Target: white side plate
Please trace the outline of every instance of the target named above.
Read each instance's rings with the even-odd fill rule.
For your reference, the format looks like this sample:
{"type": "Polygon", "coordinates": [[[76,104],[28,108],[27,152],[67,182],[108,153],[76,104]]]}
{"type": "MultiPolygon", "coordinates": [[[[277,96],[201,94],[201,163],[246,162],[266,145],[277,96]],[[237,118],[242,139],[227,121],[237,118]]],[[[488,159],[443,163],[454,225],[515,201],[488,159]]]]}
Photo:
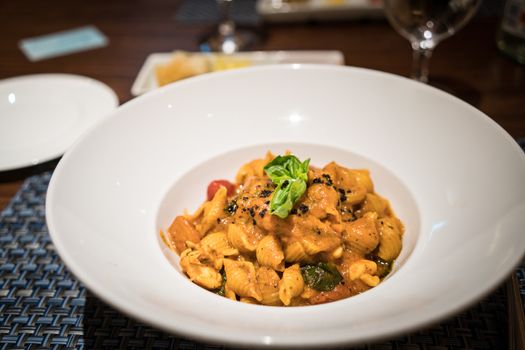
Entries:
{"type": "Polygon", "coordinates": [[[345,20],[369,18],[384,18],[383,0],[309,0],[290,2],[291,1],[269,0],[258,0],[256,6],[258,12],[266,21],[273,22],[293,22],[316,21],[345,20]]]}
{"type": "Polygon", "coordinates": [[[0,172],[38,164],[61,156],[66,150],[84,131],[118,106],[118,99],[115,93],[106,85],[93,79],[81,76],[62,74],[41,74],[24,76],[0,80],[0,172]]]}
{"type": "MultiPolygon", "coordinates": [[[[233,58],[246,59],[253,65],[297,63],[310,63],[321,64],[344,65],[344,55],[339,51],[255,51],[251,52],[245,52],[228,55],[233,58]]],[[[153,53],[148,56],[138,74],[132,86],[131,91],[132,95],[137,96],[157,88],[158,86],[154,72],[155,67],[160,64],[164,64],[168,62],[174,53],[153,53]]],[[[210,53],[192,53],[192,55],[201,55],[213,58],[218,54],[210,53]]]]}

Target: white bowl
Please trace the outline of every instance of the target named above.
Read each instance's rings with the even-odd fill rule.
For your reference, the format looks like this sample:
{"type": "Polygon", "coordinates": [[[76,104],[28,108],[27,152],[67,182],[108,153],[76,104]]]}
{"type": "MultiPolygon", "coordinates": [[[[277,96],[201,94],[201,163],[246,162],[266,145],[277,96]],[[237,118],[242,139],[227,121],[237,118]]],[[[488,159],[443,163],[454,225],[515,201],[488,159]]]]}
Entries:
{"type": "Polygon", "coordinates": [[[369,70],[334,66],[288,65],[260,67],[206,75],[183,81],[142,96],[120,107],[115,113],[85,134],[63,157],[53,175],[48,191],[46,216],[51,236],[60,256],[75,275],[94,293],[125,313],[170,332],[205,341],[232,345],[313,347],[361,343],[420,328],[460,311],[496,287],[511,271],[525,252],[522,221],[525,214],[525,155],[509,135],[483,113],[444,92],[404,78],[369,70]],[[320,166],[333,159],[346,166],[370,168],[378,192],[390,199],[393,207],[406,226],[403,251],[391,276],[377,287],[358,296],[323,305],[289,308],[249,305],[222,298],[191,283],[177,268],[177,258],[164,251],[157,236],[184,207],[193,210],[204,198],[207,182],[217,178],[232,178],[240,165],[271,150],[277,153],[288,149],[320,166]]]}

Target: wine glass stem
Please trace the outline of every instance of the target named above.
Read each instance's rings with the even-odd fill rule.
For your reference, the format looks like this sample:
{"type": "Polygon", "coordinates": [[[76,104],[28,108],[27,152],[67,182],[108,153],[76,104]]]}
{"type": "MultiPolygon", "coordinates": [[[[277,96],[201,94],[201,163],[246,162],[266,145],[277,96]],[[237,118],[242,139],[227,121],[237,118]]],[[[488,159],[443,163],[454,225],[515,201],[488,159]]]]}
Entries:
{"type": "Polygon", "coordinates": [[[412,73],[411,77],[416,80],[424,83],[428,83],[429,66],[429,62],[432,55],[432,49],[414,49],[413,54],[412,73]]]}
{"type": "Polygon", "coordinates": [[[231,17],[231,5],[233,0],[218,0],[220,20],[218,29],[220,34],[224,37],[231,36],[235,33],[235,24],[231,17]]]}

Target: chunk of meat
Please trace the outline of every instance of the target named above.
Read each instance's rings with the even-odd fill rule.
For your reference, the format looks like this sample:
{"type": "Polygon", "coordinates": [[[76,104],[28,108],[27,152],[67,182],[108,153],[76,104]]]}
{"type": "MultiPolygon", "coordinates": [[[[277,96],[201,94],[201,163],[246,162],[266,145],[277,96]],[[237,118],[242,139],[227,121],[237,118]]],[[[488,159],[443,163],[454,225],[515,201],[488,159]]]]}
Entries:
{"type": "Polygon", "coordinates": [[[322,252],[329,252],[335,250],[342,245],[341,236],[327,223],[323,222],[314,216],[312,214],[304,217],[299,217],[295,216],[292,218],[293,226],[291,234],[294,240],[299,241],[307,255],[313,255],[322,252]]]}
{"type": "Polygon", "coordinates": [[[339,218],[339,213],[337,209],[339,195],[337,191],[331,186],[322,183],[320,184],[313,184],[308,187],[303,203],[308,209],[308,213],[320,219],[327,218],[330,214],[338,220],[339,218]]]}
{"type": "Polygon", "coordinates": [[[365,254],[372,252],[376,248],[379,243],[379,233],[376,227],[376,223],[377,213],[366,213],[363,217],[346,225],[343,235],[343,239],[349,249],[365,254]]]}
{"type": "Polygon", "coordinates": [[[174,243],[176,250],[179,255],[187,248],[186,242],[188,241],[193,243],[197,243],[201,241],[201,236],[191,223],[183,216],[177,216],[172,223],[168,229],[169,236],[170,240],[174,243]]]}

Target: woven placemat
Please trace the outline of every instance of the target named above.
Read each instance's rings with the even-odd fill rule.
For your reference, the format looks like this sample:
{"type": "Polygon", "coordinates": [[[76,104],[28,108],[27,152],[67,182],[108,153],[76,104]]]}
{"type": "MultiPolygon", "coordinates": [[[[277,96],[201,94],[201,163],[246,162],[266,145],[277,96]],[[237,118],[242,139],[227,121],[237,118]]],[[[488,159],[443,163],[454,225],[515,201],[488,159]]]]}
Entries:
{"type": "MultiPolygon", "coordinates": [[[[47,172],[27,178],[20,190],[0,216],[0,349],[211,349],[226,349],[218,345],[207,345],[171,335],[141,323],[122,314],[92,295],[68,270],[57,255],[48,234],[45,222],[44,200],[51,173],[47,172]]],[[[505,287],[503,286],[473,307],[450,319],[430,328],[391,340],[355,348],[376,350],[399,349],[421,350],[470,349],[503,349],[507,347],[507,312],[505,287]]],[[[522,265],[517,271],[521,286],[522,295],[525,295],[525,270],[522,265]]]]}

